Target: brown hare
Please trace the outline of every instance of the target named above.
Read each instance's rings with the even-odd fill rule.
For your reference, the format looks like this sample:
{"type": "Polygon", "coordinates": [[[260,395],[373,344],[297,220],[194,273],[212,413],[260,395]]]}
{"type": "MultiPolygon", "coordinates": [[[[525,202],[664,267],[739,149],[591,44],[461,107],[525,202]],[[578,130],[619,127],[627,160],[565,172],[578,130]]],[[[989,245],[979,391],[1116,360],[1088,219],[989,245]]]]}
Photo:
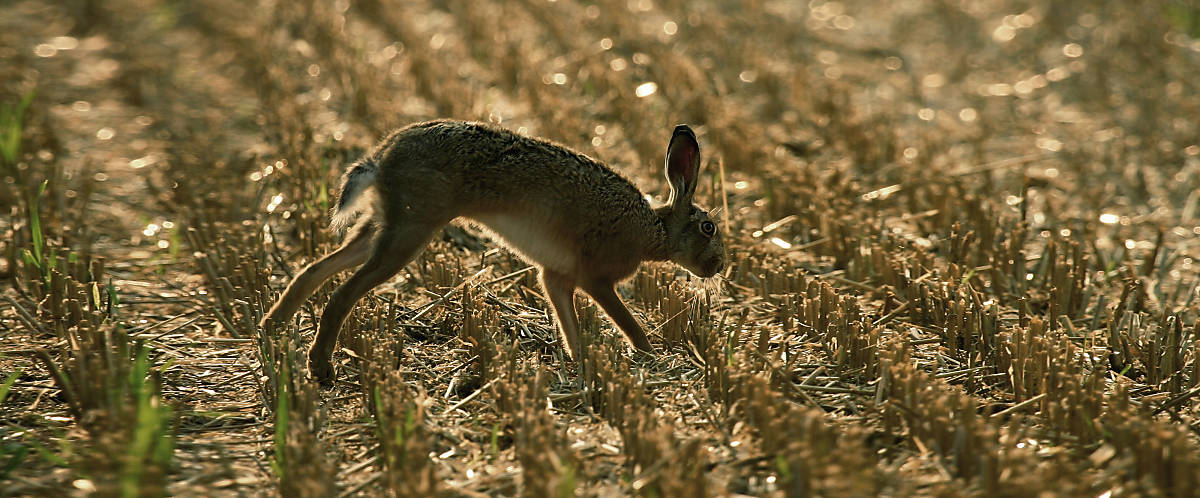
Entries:
{"type": "Polygon", "coordinates": [[[632,275],[642,261],[672,260],[702,278],[713,276],[726,265],[721,235],[707,212],[692,203],[700,164],[700,150],[694,132],[686,125],[676,126],[666,152],[666,174],[671,190],[668,204],[654,209],[631,182],[592,158],[545,140],[527,137],[484,124],[441,120],[412,125],[392,133],[345,173],[333,219],[334,228],[348,224],[359,211],[367,211],[340,248],[306,267],[297,275],[263,321],[286,322],[322,283],[340,270],[362,265],[331,297],[321,317],[318,333],[309,353],[310,372],[325,382],[333,377],[331,358],[341,326],[350,309],[365,293],[392,277],[416,256],[438,229],[458,217],[473,219],[489,229],[515,251],[540,268],[540,279],[569,354],[576,359],[580,353],[579,324],[572,296],[578,287],[592,296],[637,349],[653,350],[643,329],[615,292],[615,283],[632,275]]]}

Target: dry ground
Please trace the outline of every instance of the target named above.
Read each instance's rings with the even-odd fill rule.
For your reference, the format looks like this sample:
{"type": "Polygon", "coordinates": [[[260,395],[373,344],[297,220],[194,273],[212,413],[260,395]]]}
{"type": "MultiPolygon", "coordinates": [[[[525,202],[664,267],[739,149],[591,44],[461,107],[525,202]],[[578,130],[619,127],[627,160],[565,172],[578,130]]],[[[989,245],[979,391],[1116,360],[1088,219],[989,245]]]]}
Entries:
{"type": "Polygon", "coordinates": [[[14,1],[0,15],[0,198],[4,286],[0,306],[0,495],[622,495],[941,495],[1194,496],[1200,493],[1200,304],[1197,293],[1200,228],[1200,5],[1194,0],[1056,2],[915,0],[905,2],[608,0],[358,0],[279,2],[132,0],[14,1]],[[673,124],[691,123],[706,153],[698,203],[718,209],[732,265],[714,282],[701,282],[671,265],[646,265],[620,291],[654,332],[655,356],[633,354],[589,301],[580,297],[590,347],[580,363],[565,362],[531,268],[468,226],[448,228],[416,262],[361,303],[346,325],[363,339],[343,341],[336,385],[322,391],[305,377],[303,356],[328,287],[285,328],[263,331],[256,324],[293,271],[334,247],[339,237],[325,226],[339,172],[391,128],[439,116],[487,121],[566,144],[612,165],[662,202],[661,158],[673,124]]]}

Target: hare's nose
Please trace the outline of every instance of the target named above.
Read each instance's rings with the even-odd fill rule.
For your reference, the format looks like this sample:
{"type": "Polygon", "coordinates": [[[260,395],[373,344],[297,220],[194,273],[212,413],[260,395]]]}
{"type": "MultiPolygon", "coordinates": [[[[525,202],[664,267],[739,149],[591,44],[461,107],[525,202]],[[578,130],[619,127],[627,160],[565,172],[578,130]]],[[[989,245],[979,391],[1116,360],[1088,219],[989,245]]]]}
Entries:
{"type": "Polygon", "coordinates": [[[724,267],[725,263],[724,259],[720,257],[715,257],[709,261],[706,265],[705,273],[704,277],[710,277],[716,274],[721,271],[724,267]]]}

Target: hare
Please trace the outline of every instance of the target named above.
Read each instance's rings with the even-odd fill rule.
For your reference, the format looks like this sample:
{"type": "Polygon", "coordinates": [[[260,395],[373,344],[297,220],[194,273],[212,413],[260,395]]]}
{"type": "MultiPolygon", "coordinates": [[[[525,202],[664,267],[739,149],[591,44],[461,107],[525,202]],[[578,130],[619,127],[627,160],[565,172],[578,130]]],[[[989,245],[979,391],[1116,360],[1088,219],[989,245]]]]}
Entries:
{"type": "Polygon", "coordinates": [[[350,309],[366,293],[395,275],[420,252],[436,231],[457,217],[469,218],[483,225],[521,256],[539,267],[541,283],[570,357],[580,356],[579,324],[572,296],[578,287],[591,296],[639,350],[653,351],[645,332],[615,292],[615,283],[631,276],[641,262],[672,260],[698,276],[711,277],[726,265],[721,235],[707,212],[692,203],[700,164],[699,143],[687,125],[676,126],[666,152],[666,174],[671,190],[667,204],[654,209],[633,183],[594,159],[549,141],[520,135],[487,124],[440,120],[415,124],[391,133],[369,154],[355,163],[344,175],[332,222],[334,229],[347,225],[360,210],[370,212],[355,225],[343,246],[306,267],[292,281],[262,323],[287,321],[322,283],[340,270],[362,265],[331,297],[321,316],[317,335],[309,353],[310,373],[324,382],[333,377],[331,358],[341,326],[350,309]]]}

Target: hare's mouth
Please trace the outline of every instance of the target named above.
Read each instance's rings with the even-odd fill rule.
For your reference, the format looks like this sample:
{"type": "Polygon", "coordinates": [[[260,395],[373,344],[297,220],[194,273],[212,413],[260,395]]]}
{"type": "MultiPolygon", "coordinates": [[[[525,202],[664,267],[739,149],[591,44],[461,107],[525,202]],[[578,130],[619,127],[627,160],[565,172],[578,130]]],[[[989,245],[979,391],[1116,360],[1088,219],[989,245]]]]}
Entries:
{"type": "Polygon", "coordinates": [[[704,263],[701,269],[700,276],[704,278],[708,278],[713,276],[722,270],[724,266],[723,258],[714,258],[704,263]]]}

